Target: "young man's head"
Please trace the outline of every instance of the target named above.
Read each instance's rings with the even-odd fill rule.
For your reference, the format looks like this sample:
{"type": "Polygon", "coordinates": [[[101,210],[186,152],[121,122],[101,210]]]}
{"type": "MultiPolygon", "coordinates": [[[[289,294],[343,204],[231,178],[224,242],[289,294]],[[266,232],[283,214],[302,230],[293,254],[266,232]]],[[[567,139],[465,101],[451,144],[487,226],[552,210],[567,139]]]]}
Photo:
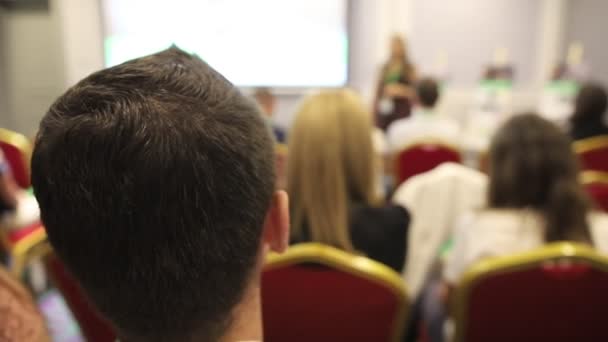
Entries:
{"type": "Polygon", "coordinates": [[[224,78],[198,58],[173,48],[92,74],[70,89],[54,103],[42,121],[32,160],[32,181],[51,243],[96,305],[116,326],[124,340],[167,341],[216,340],[230,328],[236,306],[247,289],[257,284],[264,254],[268,248],[280,251],[286,247],[288,222],[286,194],[274,191],[273,140],[257,107],[224,78]]]}
{"type": "Polygon", "coordinates": [[[438,100],[439,96],[439,87],[437,83],[434,79],[430,78],[422,78],[417,84],[416,88],[418,101],[420,105],[425,108],[433,108],[436,104],[438,100]]]}

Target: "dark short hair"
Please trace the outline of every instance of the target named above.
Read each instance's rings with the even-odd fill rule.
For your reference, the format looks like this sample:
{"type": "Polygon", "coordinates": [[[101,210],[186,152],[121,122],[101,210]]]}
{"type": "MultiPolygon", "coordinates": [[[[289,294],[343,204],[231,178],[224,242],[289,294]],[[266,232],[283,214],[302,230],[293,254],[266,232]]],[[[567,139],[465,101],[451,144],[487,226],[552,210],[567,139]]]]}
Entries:
{"type": "Polygon", "coordinates": [[[218,73],[198,58],[175,48],[94,73],[70,89],[53,104],[41,122],[32,161],[32,181],[51,244],[97,306],[116,326],[123,337],[132,340],[160,341],[184,339],[214,340],[223,334],[230,323],[230,311],[241,297],[257,259],[265,216],[271,202],[274,188],[273,145],[270,134],[255,104],[218,73]]]}
{"type": "Polygon", "coordinates": [[[599,84],[590,82],[583,85],[580,89],[576,97],[574,113],[571,118],[571,122],[575,125],[588,122],[601,122],[605,114],[608,104],[608,97],[605,89],[599,84]]]}
{"type": "Polygon", "coordinates": [[[438,84],[434,79],[430,78],[422,78],[417,84],[417,93],[418,99],[421,104],[426,107],[431,107],[435,106],[436,102],[438,101],[439,95],[439,88],[438,84]]]}
{"type": "Polygon", "coordinates": [[[587,214],[590,209],[588,198],[578,181],[579,169],[576,158],[572,151],[569,137],[552,123],[533,113],[518,114],[506,122],[498,131],[493,139],[490,150],[490,177],[488,189],[488,204],[489,208],[534,209],[543,216],[545,224],[545,241],[575,240],[590,242],[590,235],[587,220],[587,214]]]}

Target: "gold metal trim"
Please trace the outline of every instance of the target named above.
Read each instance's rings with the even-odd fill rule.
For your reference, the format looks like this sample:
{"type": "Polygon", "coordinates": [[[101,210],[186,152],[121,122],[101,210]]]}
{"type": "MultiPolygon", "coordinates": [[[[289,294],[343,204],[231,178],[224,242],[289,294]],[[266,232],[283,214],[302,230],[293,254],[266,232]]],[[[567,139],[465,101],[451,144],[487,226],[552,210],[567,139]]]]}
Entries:
{"type": "Polygon", "coordinates": [[[275,153],[282,154],[282,155],[286,155],[288,151],[288,148],[286,144],[282,143],[276,143],[275,146],[275,153]]]}
{"type": "Polygon", "coordinates": [[[585,185],[595,183],[602,183],[608,185],[608,172],[594,171],[588,170],[590,171],[583,171],[580,175],[579,177],[582,184],[585,185]]]}
{"type": "Polygon", "coordinates": [[[350,274],[357,276],[386,287],[394,294],[398,302],[398,311],[393,324],[392,341],[401,341],[404,331],[409,308],[409,301],[407,297],[405,283],[400,275],[387,266],[365,257],[350,254],[341,250],[332,247],[317,243],[303,243],[292,246],[283,254],[272,253],[268,255],[265,270],[271,270],[290,265],[310,262],[325,265],[350,274]]]}
{"type": "Polygon", "coordinates": [[[597,136],[589,138],[578,140],[573,143],[573,148],[576,153],[579,154],[602,148],[608,149],[608,135],[600,135],[602,136],[597,136]]]}
{"type": "Polygon", "coordinates": [[[465,331],[469,298],[472,290],[476,284],[482,280],[498,274],[526,270],[548,261],[559,260],[565,258],[570,260],[583,261],[595,268],[608,273],[608,257],[601,255],[590,246],[578,243],[564,242],[559,242],[550,244],[532,251],[510,256],[496,257],[483,260],[473,265],[464,275],[455,290],[452,305],[452,316],[455,322],[455,336],[454,341],[459,342],[465,340],[465,331]]]}
{"type": "Polygon", "coordinates": [[[4,230],[0,231],[0,239],[5,247],[11,258],[11,271],[15,276],[20,277],[24,268],[28,261],[28,259],[32,257],[32,252],[39,248],[48,248],[43,245],[49,245],[45,229],[40,225],[41,229],[37,229],[15,243],[11,243],[7,235],[8,233],[4,230]]]}
{"type": "Polygon", "coordinates": [[[30,176],[30,164],[33,148],[33,147],[30,141],[25,135],[15,132],[9,130],[4,128],[0,128],[0,141],[13,146],[17,148],[20,152],[25,163],[24,167],[25,171],[26,169],[28,180],[30,176]]]}
{"type": "Polygon", "coordinates": [[[446,142],[445,140],[434,138],[423,138],[421,139],[417,139],[402,145],[401,147],[397,149],[397,155],[405,151],[419,146],[430,145],[438,146],[452,151],[457,153],[462,156],[462,152],[460,147],[455,144],[446,142]]]}

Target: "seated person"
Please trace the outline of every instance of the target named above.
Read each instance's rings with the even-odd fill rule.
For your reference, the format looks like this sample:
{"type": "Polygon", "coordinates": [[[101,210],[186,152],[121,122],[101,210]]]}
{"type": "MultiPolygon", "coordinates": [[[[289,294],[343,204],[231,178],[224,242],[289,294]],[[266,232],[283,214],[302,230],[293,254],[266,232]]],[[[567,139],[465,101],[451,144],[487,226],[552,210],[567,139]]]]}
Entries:
{"type": "Polygon", "coordinates": [[[44,319],[37,309],[33,299],[25,287],[16,280],[5,268],[0,265],[0,341],[7,342],[45,342],[50,340],[46,325],[44,319]]]}
{"type": "Polygon", "coordinates": [[[10,167],[4,156],[3,152],[0,149],[0,216],[7,212],[15,210],[17,206],[18,198],[18,193],[19,189],[12,176],[11,172],[10,167]]]}
{"type": "Polygon", "coordinates": [[[276,100],[275,97],[268,88],[257,88],[254,93],[254,97],[260,107],[267,118],[267,120],[274,134],[275,138],[277,142],[282,144],[287,142],[287,134],[285,130],[277,125],[273,121],[273,117],[275,108],[275,104],[276,100]]]}
{"type": "Polygon", "coordinates": [[[10,167],[0,149],[0,229],[11,230],[18,230],[39,221],[39,208],[34,196],[19,187],[16,183],[11,172],[10,167]]]}
{"type": "Polygon", "coordinates": [[[254,102],[243,95],[222,76],[197,57],[174,48],[137,59],[92,74],[67,91],[53,104],[41,122],[32,160],[32,181],[51,244],[93,302],[115,327],[120,341],[233,341],[262,340],[260,301],[260,277],[266,253],[270,250],[281,252],[288,244],[288,214],[286,193],[274,190],[273,141],[262,116],[254,102]]]}
{"type": "Polygon", "coordinates": [[[451,119],[440,115],[435,112],[435,107],[440,95],[439,91],[439,87],[436,81],[430,78],[426,78],[419,81],[416,87],[417,95],[417,102],[413,110],[411,117],[397,120],[390,125],[387,131],[387,137],[390,148],[393,153],[410,143],[419,139],[428,138],[442,140],[449,142],[457,142],[459,137],[459,126],[451,119]]]}
{"type": "Polygon", "coordinates": [[[380,163],[372,147],[372,127],[371,118],[357,96],[351,90],[330,90],[313,96],[305,100],[296,116],[290,135],[288,169],[288,191],[291,197],[291,212],[293,232],[292,243],[313,241],[333,246],[349,252],[360,253],[385,264],[399,272],[403,269],[409,214],[403,207],[383,203],[378,195],[376,174],[380,163]]]}
{"type": "Polygon", "coordinates": [[[450,284],[457,284],[464,272],[474,263],[485,257],[506,255],[530,250],[550,242],[569,240],[593,244],[598,250],[608,253],[608,215],[593,211],[584,190],[578,182],[579,170],[567,136],[551,123],[533,114],[525,114],[511,119],[495,134],[490,152],[490,172],[486,207],[464,217],[456,229],[453,249],[449,255],[444,272],[445,280],[450,284]]]}
{"type": "Polygon", "coordinates": [[[604,88],[597,84],[591,83],[587,83],[580,89],[576,99],[574,113],[570,119],[570,134],[573,140],[578,140],[588,138],[600,135],[608,135],[608,127],[605,116],[607,107],[607,94],[604,88]]]}
{"type": "Polygon", "coordinates": [[[407,208],[411,215],[412,219],[408,233],[408,243],[404,278],[408,286],[408,294],[413,299],[417,298],[425,283],[432,274],[434,266],[438,261],[442,247],[448,245],[452,237],[453,222],[466,212],[480,207],[484,204],[487,181],[487,176],[477,170],[452,162],[442,164],[432,170],[411,178],[399,186],[393,195],[393,201],[407,208]]]}

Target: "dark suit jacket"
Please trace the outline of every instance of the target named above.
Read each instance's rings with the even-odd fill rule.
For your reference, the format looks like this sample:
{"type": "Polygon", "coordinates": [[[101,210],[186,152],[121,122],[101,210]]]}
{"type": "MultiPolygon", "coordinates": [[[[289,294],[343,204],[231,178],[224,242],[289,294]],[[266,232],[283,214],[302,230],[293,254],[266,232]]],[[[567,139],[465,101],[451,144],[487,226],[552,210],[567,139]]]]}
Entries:
{"type": "MultiPolygon", "coordinates": [[[[407,235],[410,218],[408,211],[403,207],[395,205],[389,205],[382,207],[371,207],[363,205],[353,205],[350,215],[350,228],[351,240],[355,249],[365,254],[365,256],[385,264],[400,273],[403,269],[405,260],[407,244],[407,235]]],[[[300,236],[292,236],[291,243],[311,242],[310,235],[306,232],[300,236]]]]}

